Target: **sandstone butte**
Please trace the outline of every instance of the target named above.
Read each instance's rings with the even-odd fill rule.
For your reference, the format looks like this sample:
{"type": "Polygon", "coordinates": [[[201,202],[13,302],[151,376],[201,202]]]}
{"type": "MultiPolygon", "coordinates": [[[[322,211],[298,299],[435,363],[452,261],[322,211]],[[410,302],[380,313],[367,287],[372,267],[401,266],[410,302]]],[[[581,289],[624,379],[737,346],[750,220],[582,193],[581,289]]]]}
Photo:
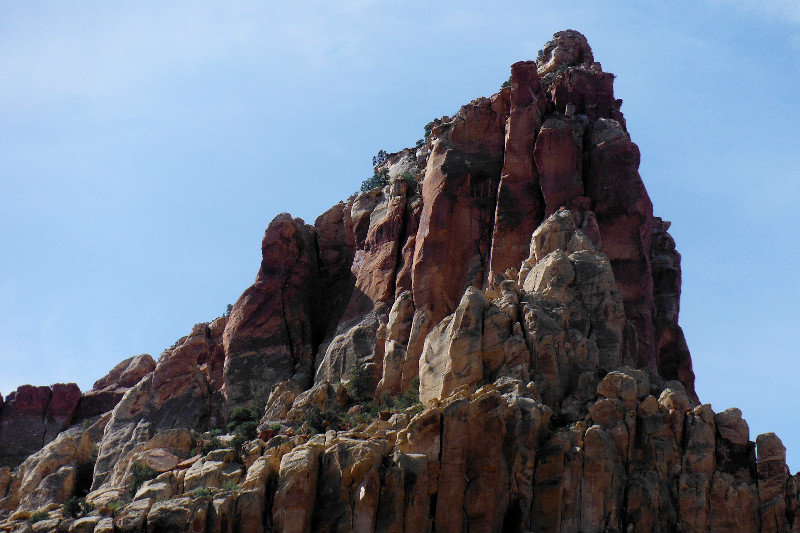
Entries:
{"type": "Polygon", "coordinates": [[[0,531],[37,532],[481,532],[767,532],[800,531],[800,475],[789,476],[783,443],[771,432],[752,440],[738,408],[716,413],[696,397],[690,353],[678,322],[681,281],[680,257],[666,221],[657,217],[638,172],[640,152],[631,140],[613,90],[614,75],[603,71],[582,34],[563,30],[545,45],[537,60],[512,64],[509,87],[463,106],[456,115],[432,121],[425,142],[380,159],[375,170],[387,183],[333,206],[311,225],[282,213],[269,224],[262,242],[263,259],[255,279],[226,316],[196,326],[155,361],[146,355],[127,359],[83,394],[74,384],[19,388],[0,401],[0,531]]]}

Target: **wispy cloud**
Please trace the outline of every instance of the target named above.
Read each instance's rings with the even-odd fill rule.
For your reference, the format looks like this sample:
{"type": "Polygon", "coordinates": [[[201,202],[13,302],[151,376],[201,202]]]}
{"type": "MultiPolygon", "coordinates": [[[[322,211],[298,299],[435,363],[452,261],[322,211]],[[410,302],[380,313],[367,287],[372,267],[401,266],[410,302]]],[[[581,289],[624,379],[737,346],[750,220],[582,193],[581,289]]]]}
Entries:
{"type": "Polygon", "coordinates": [[[356,32],[336,31],[337,27],[353,26],[374,1],[355,0],[331,9],[307,7],[302,8],[245,3],[223,9],[210,4],[159,3],[140,9],[110,9],[90,8],[63,10],[50,9],[40,13],[22,12],[5,13],[4,39],[0,41],[0,83],[4,88],[0,101],[12,107],[37,107],[60,99],[107,98],[114,99],[138,93],[144,87],[177,72],[189,72],[215,62],[306,63],[319,66],[335,57],[356,55],[364,44],[356,32]]]}
{"type": "Polygon", "coordinates": [[[768,18],[778,22],[788,23],[796,25],[800,25],[800,1],[796,0],[714,0],[718,3],[722,3],[737,9],[742,9],[755,16],[764,18],[768,18]]]}

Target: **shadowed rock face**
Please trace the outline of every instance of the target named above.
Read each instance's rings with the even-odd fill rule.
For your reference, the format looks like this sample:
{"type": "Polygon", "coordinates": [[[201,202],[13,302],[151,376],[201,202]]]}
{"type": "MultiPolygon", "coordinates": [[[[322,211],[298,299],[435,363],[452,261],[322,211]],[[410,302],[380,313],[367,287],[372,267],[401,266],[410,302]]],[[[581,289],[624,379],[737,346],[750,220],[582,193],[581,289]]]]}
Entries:
{"type": "Polygon", "coordinates": [[[28,456],[55,438],[71,421],[81,395],[79,388],[73,383],[36,387],[25,384],[7,396],[4,403],[0,407],[0,466],[16,466],[28,456]]]}
{"type": "Polygon", "coordinates": [[[146,355],[123,361],[82,397],[76,386],[23,387],[0,402],[0,496],[0,530],[15,530],[37,508],[54,509],[69,497],[83,493],[98,509],[127,494],[133,499],[112,517],[97,511],[73,522],[58,514],[35,531],[200,531],[529,532],[800,531],[800,475],[790,476],[781,439],[769,432],[753,441],[738,408],[716,413],[696,397],[691,357],[678,320],[681,288],[680,258],[666,222],[656,216],[638,170],[640,154],[626,130],[610,74],[603,71],[582,34],[567,29],[544,46],[539,60],[514,63],[509,87],[463,106],[454,116],[433,120],[426,142],[388,156],[375,167],[387,183],[333,206],[310,225],[283,213],[270,222],[262,242],[262,261],[255,280],[225,317],[196,326],[155,362],[146,355]],[[233,439],[244,416],[255,435],[233,439]],[[155,477],[133,490],[143,467],[155,477]],[[261,405],[267,403],[262,414],[236,408],[261,405]]]}
{"type": "Polygon", "coordinates": [[[278,382],[294,377],[304,385],[308,384],[313,373],[313,358],[312,299],[318,292],[319,273],[315,236],[312,228],[284,213],[275,218],[266,230],[262,244],[262,263],[254,284],[248,288],[234,305],[224,332],[225,362],[224,376],[226,397],[231,404],[239,404],[265,394],[278,382]]]}

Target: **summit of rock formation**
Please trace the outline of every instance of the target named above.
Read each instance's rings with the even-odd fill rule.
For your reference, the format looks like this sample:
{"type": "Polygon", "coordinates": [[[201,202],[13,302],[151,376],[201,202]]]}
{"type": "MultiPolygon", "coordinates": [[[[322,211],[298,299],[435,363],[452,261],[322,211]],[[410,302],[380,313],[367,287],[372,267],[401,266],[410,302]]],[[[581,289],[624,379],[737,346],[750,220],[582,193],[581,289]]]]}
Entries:
{"type": "Polygon", "coordinates": [[[0,531],[121,532],[530,532],[800,531],[800,475],[790,476],[781,439],[771,433],[752,438],[738,408],[716,413],[696,396],[690,351],[680,326],[681,258],[666,221],[656,216],[639,172],[640,150],[631,139],[613,89],[614,75],[603,71],[583,34],[569,30],[556,33],[534,60],[512,64],[510,83],[490,97],[473,99],[454,114],[431,121],[425,141],[375,160],[375,187],[334,205],[311,224],[282,212],[268,225],[261,243],[262,260],[254,281],[225,316],[197,325],[155,361],[147,354],[124,360],[84,394],[73,384],[20,388],[0,402],[0,531]]]}

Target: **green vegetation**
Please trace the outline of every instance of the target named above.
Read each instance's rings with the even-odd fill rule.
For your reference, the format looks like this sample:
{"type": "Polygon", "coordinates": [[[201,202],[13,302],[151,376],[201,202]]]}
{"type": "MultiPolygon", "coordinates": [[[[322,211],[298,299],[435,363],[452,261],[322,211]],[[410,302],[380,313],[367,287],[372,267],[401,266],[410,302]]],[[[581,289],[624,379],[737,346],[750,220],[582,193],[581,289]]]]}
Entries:
{"type": "Polygon", "coordinates": [[[224,312],[223,317],[229,317],[232,311],[233,305],[231,304],[227,304],[225,314],[224,312]]]}
{"type": "Polygon", "coordinates": [[[376,188],[385,186],[388,182],[389,177],[387,168],[379,172],[376,171],[371,178],[363,181],[361,187],[361,192],[366,192],[376,188]]]}
{"type": "Polygon", "coordinates": [[[424,139],[427,140],[430,136],[432,131],[433,123],[434,122],[430,122],[425,125],[424,130],[424,139]]]}
{"type": "Polygon", "coordinates": [[[402,176],[407,186],[407,193],[411,195],[415,194],[417,192],[418,184],[418,180],[417,175],[411,172],[406,171],[402,176]]]}
{"type": "Polygon", "coordinates": [[[46,520],[50,518],[49,512],[45,511],[37,511],[30,516],[28,520],[31,524],[33,524],[43,520],[46,520]]]}
{"type": "Polygon", "coordinates": [[[241,456],[243,446],[245,439],[241,434],[237,433],[230,442],[230,446],[235,452],[239,456],[241,456]]]}
{"type": "Polygon", "coordinates": [[[511,87],[512,79],[510,75],[508,79],[508,80],[502,83],[501,85],[501,89],[508,88],[506,87],[511,87]]]}
{"type": "Polygon", "coordinates": [[[199,455],[206,455],[212,451],[226,447],[222,443],[218,437],[214,436],[209,441],[201,446],[199,450],[199,455]]]}
{"type": "Polygon", "coordinates": [[[110,515],[111,517],[115,517],[119,511],[127,503],[121,499],[116,499],[106,504],[105,508],[106,514],[110,515]]]}
{"type": "Polygon", "coordinates": [[[208,488],[204,487],[198,487],[194,489],[193,493],[194,497],[200,497],[211,496],[211,492],[208,488]]]}
{"type": "Polygon", "coordinates": [[[133,478],[127,492],[132,496],[134,496],[141,486],[147,481],[154,479],[158,474],[158,472],[152,468],[138,461],[135,461],[131,466],[131,473],[133,478]]]}
{"type": "Polygon", "coordinates": [[[356,358],[354,366],[353,375],[346,385],[347,391],[351,398],[357,403],[364,403],[370,399],[371,382],[371,377],[364,362],[356,358]]]}
{"type": "Polygon", "coordinates": [[[236,408],[229,417],[228,430],[237,437],[241,437],[242,441],[251,440],[256,438],[258,434],[258,425],[263,412],[263,407],[258,407],[252,406],[247,408],[243,407],[236,408]]]}
{"type": "Polygon", "coordinates": [[[240,485],[236,483],[231,480],[229,480],[225,482],[224,486],[224,490],[231,492],[235,492],[240,490],[240,485]]]}
{"type": "Polygon", "coordinates": [[[373,167],[381,164],[385,162],[388,156],[388,153],[384,150],[382,149],[378,151],[378,152],[374,157],[373,155],[372,161],[373,167]]]}
{"type": "MultiPolygon", "coordinates": [[[[305,411],[305,415],[296,428],[314,434],[321,433],[331,429],[338,430],[345,430],[350,429],[360,424],[373,422],[381,412],[387,412],[391,414],[413,408],[415,413],[422,411],[422,406],[419,402],[419,379],[415,377],[406,391],[394,396],[385,395],[376,400],[372,400],[362,394],[360,401],[351,393],[356,405],[360,406],[360,411],[351,413],[341,410],[334,409],[322,411],[314,405],[305,411]]],[[[355,377],[348,384],[348,391],[352,390],[355,377]]],[[[356,378],[359,375],[357,367],[356,378]]]]}
{"type": "Polygon", "coordinates": [[[72,497],[65,502],[63,506],[64,516],[74,518],[79,518],[85,516],[95,510],[95,506],[87,501],[83,498],[72,497]]]}

